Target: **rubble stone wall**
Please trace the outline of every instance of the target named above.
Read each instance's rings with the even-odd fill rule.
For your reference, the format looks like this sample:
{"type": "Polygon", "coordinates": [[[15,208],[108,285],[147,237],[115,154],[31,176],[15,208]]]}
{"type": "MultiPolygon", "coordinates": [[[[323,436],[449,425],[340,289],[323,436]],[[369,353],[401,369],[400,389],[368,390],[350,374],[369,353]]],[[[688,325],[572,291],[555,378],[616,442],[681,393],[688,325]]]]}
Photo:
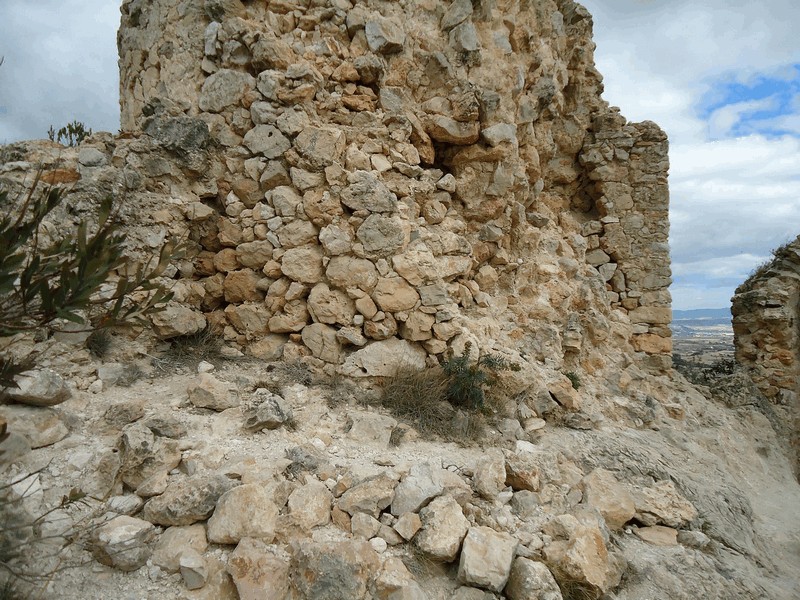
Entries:
{"type": "Polygon", "coordinates": [[[123,216],[150,229],[133,232],[139,250],[170,236],[185,236],[193,243],[192,255],[175,270],[176,303],[155,326],[163,338],[188,333],[211,323],[230,341],[264,358],[309,356],[348,375],[386,375],[390,361],[419,365],[466,343],[555,371],[616,372],[631,359],[663,371],[671,365],[666,135],[653,123],[630,123],[601,99],[602,80],[593,63],[592,18],[582,6],[569,0],[414,2],[179,0],[125,1],[119,33],[122,135],[89,139],[82,158],[59,153],[61,171],[76,172],[73,193],[88,195],[110,185],[124,200],[123,216]]]}
{"type": "Polygon", "coordinates": [[[510,311],[547,266],[532,258],[539,253],[559,255],[559,247],[537,248],[531,241],[554,227],[574,265],[555,264],[544,274],[564,278],[588,265],[596,269],[593,304],[627,314],[634,349],[658,356],[670,356],[667,155],[666,135],[653,123],[629,124],[600,99],[601,79],[593,65],[590,14],[575,2],[496,2],[410,3],[206,2],[203,8],[182,0],[164,0],[146,8],[138,1],[125,2],[120,32],[122,129],[164,137],[199,120],[210,128],[210,152],[219,162],[218,193],[225,211],[194,218],[200,251],[196,273],[213,299],[204,301],[203,310],[225,310],[216,317],[252,342],[268,333],[298,333],[317,358],[336,363],[342,360],[341,344],[357,346],[399,336],[439,355],[458,329],[446,325],[464,308],[502,302],[510,311]]]}
{"type": "Polygon", "coordinates": [[[787,427],[791,445],[797,458],[796,473],[800,474],[800,235],[794,240],[775,251],[774,259],[762,267],[737,289],[732,301],[732,307],[736,360],[748,370],[751,378],[765,396],[773,403],[787,427]]]}

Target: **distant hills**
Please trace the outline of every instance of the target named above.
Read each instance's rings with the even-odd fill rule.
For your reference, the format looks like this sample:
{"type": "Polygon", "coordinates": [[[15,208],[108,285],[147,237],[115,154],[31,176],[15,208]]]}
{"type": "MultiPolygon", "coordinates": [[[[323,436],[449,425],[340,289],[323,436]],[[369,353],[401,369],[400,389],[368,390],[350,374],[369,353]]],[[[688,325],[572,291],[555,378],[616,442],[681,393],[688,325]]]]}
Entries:
{"type": "Polygon", "coordinates": [[[715,329],[718,333],[720,328],[727,330],[731,328],[731,316],[730,307],[724,308],[695,309],[691,310],[673,310],[673,320],[671,326],[674,335],[681,337],[693,337],[699,335],[705,335],[715,329]]]}
{"type": "Polygon", "coordinates": [[[722,319],[730,322],[731,318],[730,306],[723,308],[715,308],[684,310],[673,310],[673,321],[682,320],[697,320],[718,319],[722,319]]]}

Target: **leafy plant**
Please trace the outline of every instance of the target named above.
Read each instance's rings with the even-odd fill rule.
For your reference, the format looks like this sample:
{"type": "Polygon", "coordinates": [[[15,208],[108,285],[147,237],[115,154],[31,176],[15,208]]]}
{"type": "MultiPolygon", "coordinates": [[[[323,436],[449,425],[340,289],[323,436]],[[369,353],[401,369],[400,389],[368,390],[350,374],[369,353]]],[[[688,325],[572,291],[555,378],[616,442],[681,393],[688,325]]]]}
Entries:
{"type": "Polygon", "coordinates": [[[52,141],[56,141],[59,143],[65,143],[69,147],[73,147],[79,145],[84,139],[92,134],[92,128],[87,129],[83,123],[76,120],[75,120],[56,131],[52,125],[51,125],[48,131],[48,138],[52,141]]]}
{"type": "Polygon", "coordinates": [[[472,346],[471,342],[467,342],[461,355],[455,355],[451,348],[448,354],[441,362],[442,369],[447,378],[447,400],[455,406],[465,407],[474,410],[483,408],[486,396],[484,387],[495,385],[496,381],[495,373],[499,371],[520,371],[520,366],[501,357],[489,354],[485,354],[473,363],[470,356],[472,346]]]}
{"type": "Polygon", "coordinates": [[[441,361],[441,366],[429,369],[401,369],[392,377],[385,379],[382,388],[381,403],[397,417],[411,422],[422,433],[431,433],[452,441],[463,443],[473,442],[481,437],[485,429],[486,389],[496,383],[496,371],[518,371],[521,367],[500,357],[486,354],[474,363],[470,358],[471,344],[467,343],[461,356],[451,353],[441,361]]]}
{"type": "MultiPolygon", "coordinates": [[[[100,205],[92,233],[87,221],[81,221],[75,230],[61,238],[45,243],[40,233],[42,223],[63,200],[63,190],[52,187],[39,190],[38,176],[30,189],[17,200],[18,210],[8,210],[0,220],[0,339],[46,327],[57,330],[58,321],[67,321],[84,325],[89,329],[145,322],[147,317],[160,310],[173,296],[156,282],[171,261],[183,254],[183,247],[166,242],[156,257],[139,266],[134,272],[121,276],[103,293],[99,293],[114,271],[126,264],[125,238],[112,214],[112,200],[109,196],[100,205]],[[130,298],[135,293],[135,302],[130,298]]],[[[30,361],[12,359],[7,353],[0,353],[0,389],[15,386],[14,376],[31,367],[30,361]]],[[[0,205],[11,206],[7,190],[0,190],[0,205]]]]}
{"type": "Polygon", "coordinates": [[[581,386],[581,380],[579,375],[573,371],[565,372],[565,375],[570,381],[574,390],[579,390],[581,386]]]}

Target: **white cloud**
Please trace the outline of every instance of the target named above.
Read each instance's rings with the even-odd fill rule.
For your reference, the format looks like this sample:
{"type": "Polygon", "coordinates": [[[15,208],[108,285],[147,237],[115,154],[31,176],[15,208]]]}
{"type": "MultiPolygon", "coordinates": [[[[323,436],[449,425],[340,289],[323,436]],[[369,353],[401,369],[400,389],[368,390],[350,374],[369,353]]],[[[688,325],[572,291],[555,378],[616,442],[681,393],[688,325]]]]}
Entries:
{"type": "Polygon", "coordinates": [[[767,136],[758,132],[800,134],[800,97],[792,100],[788,113],[759,120],[755,112],[778,108],[774,98],[725,102],[730,81],[750,85],[766,77],[790,81],[797,78],[800,61],[800,38],[797,34],[796,0],[768,0],[756,3],[739,0],[669,0],[581,0],[594,15],[597,67],[604,76],[606,100],[621,107],[622,114],[634,121],[650,119],[660,124],[670,136],[671,244],[675,282],[671,289],[676,309],[725,306],[738,283],[778,245],[800,233],[800,137],[791,135],[767,136]],[[717,107],[707,120],[703,117],[702,104],[717,107]],[[738,130],[752,132],[744,137],[729,137],[738,130]]]}
{"type": "Polygon", "coordinates": [[[117,131],[119,126],[116,32],[119,22],[119,0],[0,0],[0,55],[6,58],[0,70],[0,142],[45,137],[50,124],[58,128],[75,118],[96,130],[117,131]]]}
{"type": "Polygon", "coordinates": [[[723,138],[732,133],[735,127],[741,123],[747,116],[760,111],[772,110],[776,109],[778,105],[778,98],[774,96],[767,98],[733,103],[722,106],[713,111],[708,119],[709,133],[710,137],[714,139],[723,138]]]}

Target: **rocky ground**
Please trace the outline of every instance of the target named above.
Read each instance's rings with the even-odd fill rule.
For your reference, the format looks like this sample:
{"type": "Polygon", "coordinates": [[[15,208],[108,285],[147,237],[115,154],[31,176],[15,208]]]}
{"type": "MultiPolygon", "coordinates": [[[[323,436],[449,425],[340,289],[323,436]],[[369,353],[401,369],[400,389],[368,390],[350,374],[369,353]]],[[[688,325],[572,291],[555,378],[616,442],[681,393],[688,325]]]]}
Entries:
{"type": "Polygon", "coordinates": [[[4,479],[16,482],[4,507],[12,524],[56,508],[38,523],[34,541],[23,542],[22,559],[54,573],[32,582],[32,598],[459,598],[618,598],[793,599],[800,594],[796,568],[800,554],[800,490],[763,407],[748,401],[746,392],[724,402],[724,386],[694,388],[678,375],[653,380],[674,395],[671,403],[637,407],[640,426],[629,426],[614,418],[560,420],[533,407],[495,422],[483,439],[463,445],[423,437],[369,401],[380,392],[337,382],[315,380],[304,367],[251,361],[158,353],[116,341],[105,361],[57,347],[45,361],[66,376],[71,397],[53,407],[14,405],[0,407],[14,435],[4,443],[4,479]],[[88,496],[59,510],[58,505],[75,487],[88,496]],[[23,434],[35,449],[25,452],[23,434]]]}

